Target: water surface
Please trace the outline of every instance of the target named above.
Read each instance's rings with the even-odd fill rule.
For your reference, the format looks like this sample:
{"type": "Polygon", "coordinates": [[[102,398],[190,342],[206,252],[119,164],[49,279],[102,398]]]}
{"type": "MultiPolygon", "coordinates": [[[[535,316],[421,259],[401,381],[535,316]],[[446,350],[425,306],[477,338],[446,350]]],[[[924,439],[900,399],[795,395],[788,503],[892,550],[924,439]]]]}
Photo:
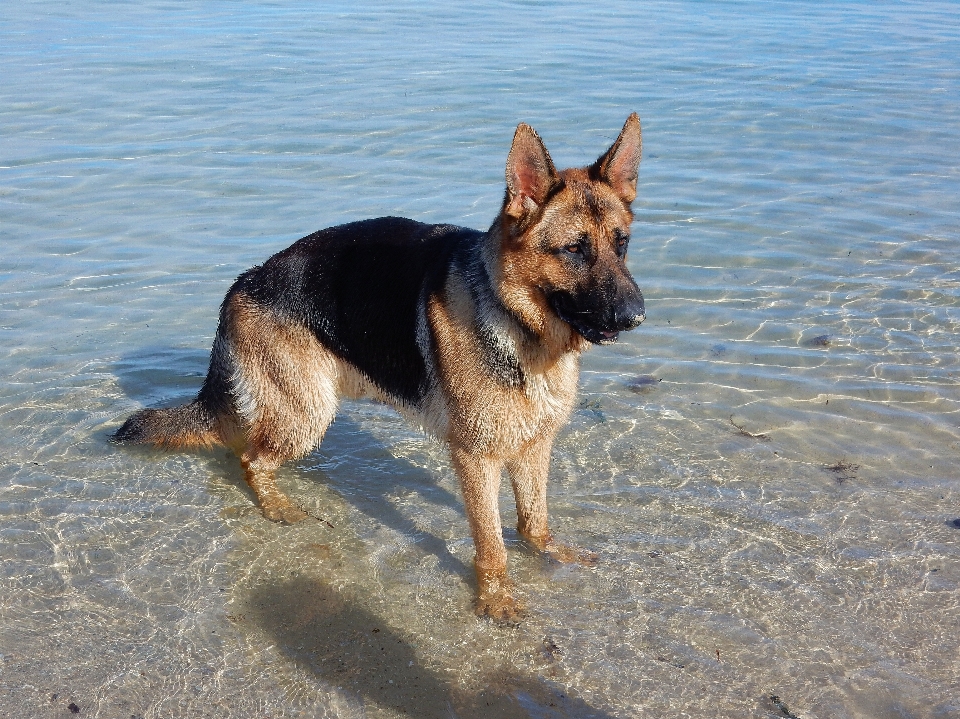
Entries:
{"type": "MultiPolygon", "coordinates": [[[[802,718],[960,717],[960,492],[957,485],[960,177],[960,11],[951,3],[606,3],[589,11],[574,3],[391,4],[170,2],[80,3],[8,2],[0,11],[0,313],[0,715],[118,717],[783,717],[783,706],[802,718]],[[506,152],[517,121],[534,124],[560,166],[589,163],[606,148],[634,109],[642,116],[644,145],[630,263],[647,299],[648,322],[615,345],[585,356],[580,405],[554,448],[550,497],[556,533],[601,553],[594,571],[546,564],[507,532],[511,569],[530,611],[518,628],[500,628],[472,618],[472,545],[454,477],[442,449],[375,404],[348,403],[318,451],[281,470],[281,485],[319,519],[278,527],[259,517],[235,460],[222,453],[168,454],[111,447],[105,438],[135,408],[187,401],[200,387],[222,295],[240,272],[319,227],[388,213],[485,229],[500,206],[506,152]]],[[[516,521],[506,487],[502,496],[505,527],[516,521]]]]}

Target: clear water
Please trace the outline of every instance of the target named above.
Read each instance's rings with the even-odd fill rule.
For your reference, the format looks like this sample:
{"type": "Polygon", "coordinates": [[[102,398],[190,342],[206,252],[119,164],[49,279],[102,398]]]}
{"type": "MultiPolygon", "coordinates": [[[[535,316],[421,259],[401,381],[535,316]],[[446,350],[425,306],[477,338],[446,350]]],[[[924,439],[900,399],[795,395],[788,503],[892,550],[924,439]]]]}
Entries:
{"type": "MultiPolygon", "coordinates": [[[[960,11],[955,3],[449,3],[171,2],[7,2],[0,10],[0,716],[80,717],[781,717],[788,711],[802,718],[960,717],[960,527],[960,427],[960,246],[960,11]],[[499,207],[505,155],[517,121],[537,127],[560,166],[587,163],[605,148],[633,109],[642,117],[645,141],[631,263],[647,299],[649,321],[612,348],[593,349],[585,359],[581,405],[554,450],[550,503],[557,533],[602,554],[594,571],[544,564],[507,533],[512,569],[531,611],[516,629],[496,627],[471,616],[473,546],[444,451],[381,406],[348,404],[319,451],[281,471],[282,485],[321,519],[281,528],[258,516],[234,458],[119,450],[104,439],[134,408],[186,401],[200,385],[222,295],[236,275],[313,229],[389,213],[485,228],[499,207]]],[[[511,498],[503,492],[504,525],[512,524],[511,498]]]]}

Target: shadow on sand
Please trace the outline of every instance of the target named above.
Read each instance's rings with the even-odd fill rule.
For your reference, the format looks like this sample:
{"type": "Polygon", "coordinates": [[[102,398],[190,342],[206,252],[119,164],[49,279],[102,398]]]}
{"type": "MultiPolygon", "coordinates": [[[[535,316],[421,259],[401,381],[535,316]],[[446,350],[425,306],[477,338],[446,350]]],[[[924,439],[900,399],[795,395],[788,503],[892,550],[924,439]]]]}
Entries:
{"type": "MultiPolygon", "coordinates": [[[[275,585],[261,586],[247,599],[246,618],[256,623],[289,659],[324,682],[361,699],[368,708],[371,703],[384,709],[425,719],[440,718],[478,719],[495,717],[506,719],[552,719],[581,718],[612,719],[612,715],[568,694],[567,690],[535,676],[496,674],[485,679],[486,688],[478,692],[459,687],[426,666],[406,639],[346,595],[320,579],[298,578],[275,585]]],[[[478,621],[471,617],[464,617],[464,621],[478,621]]]]}

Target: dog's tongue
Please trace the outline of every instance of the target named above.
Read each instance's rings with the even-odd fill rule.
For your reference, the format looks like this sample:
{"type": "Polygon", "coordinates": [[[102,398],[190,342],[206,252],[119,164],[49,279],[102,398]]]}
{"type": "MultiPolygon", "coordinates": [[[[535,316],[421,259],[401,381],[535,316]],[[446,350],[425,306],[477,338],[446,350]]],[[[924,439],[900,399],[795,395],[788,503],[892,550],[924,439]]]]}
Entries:
{"type": "Polygon", "coordinates": [[[617,334],[617,332],[613,331],[601,331],[601,334],[607,339],[615,338],[617,334]]]}

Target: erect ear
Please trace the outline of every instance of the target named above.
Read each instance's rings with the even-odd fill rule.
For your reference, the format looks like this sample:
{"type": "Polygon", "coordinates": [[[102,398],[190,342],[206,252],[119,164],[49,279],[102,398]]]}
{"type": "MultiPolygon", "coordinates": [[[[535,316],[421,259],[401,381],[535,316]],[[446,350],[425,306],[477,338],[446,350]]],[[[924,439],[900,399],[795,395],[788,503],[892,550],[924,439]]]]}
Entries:
{"type": "Polygon", "coordinates": [[[624,202],[631,203],[636,197],[636,187],[642,144],[640,122],[637,113],[632,113],[628,118],[619,136],[611,147],[590,169],[592,175],[608,184],[624,202]]]}
{"type": "Polygon", "coordinates": [[[560,179],[555,167],[541,139],[534,129],[525,123],[521,123],[517,127],[506,165],[507,202],[504,211],[513,218],[520,218],[542,206],[550,192],[560,179]]]}

